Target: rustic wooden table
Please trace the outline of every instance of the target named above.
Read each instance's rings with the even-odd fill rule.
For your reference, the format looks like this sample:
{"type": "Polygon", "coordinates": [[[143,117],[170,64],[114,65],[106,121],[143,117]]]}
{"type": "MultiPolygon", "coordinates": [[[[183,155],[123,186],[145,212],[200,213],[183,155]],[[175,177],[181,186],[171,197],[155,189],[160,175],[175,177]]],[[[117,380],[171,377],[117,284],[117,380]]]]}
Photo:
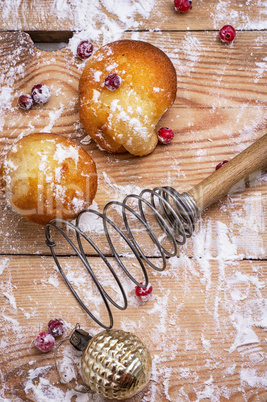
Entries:
{"type": "MultiPolygon", "coordinates": [[[[1,54],[0,123],[1,158],[19,136],[44,131],[65,135],[81,143],[97,163],[99,186],[94,206],[101,210],[108,200],[122,200],[125,195],[142,189],[168,184],[184,192],[213,172],[219,162],[233,157],[266,132],[267,32],[267,6],[264,0],[227,0],[193,1],[193,9],[184,15],[174,12],[172,0],[124,1],[109,2],[63,1],[8,0],[0,3],[0,50],[1,54]],[[177,99],[158,126],[171,126],[176,133],[174,141],[167,146],[158,146],[152,155],[138,159],[127,154],[115,155],[101,151],[93,142],[87,143],[78,115],[78,82],[84,63],[76,58],[72,50],[80,38],[92,40],[96,48],[109,41],[121,38],[131,38],[147,41],[161,48],[172,60],[178,75],[177,99]],[[25,113],[17,108],[17,100],[20,93],[29,91],[36,82],[46,83],[52,90],[51,100],[44,107],[36,107],[25,113]],[[235,41],[230,46],[220,42],[218,34],[220,28],[228,22],[238,30],[235,41]],[[66,41],[73,36],[68,47],[52,52],[40,50],[32,42],[66,41]]],[[[162,273],[147,269],[154,290],[152,299],[143,305],[134,297],[134,285],[122,277],[130,305],[126,311],[113,310],[115,327],[134,332],[149,346],[153,359],[152,377],[148,387],[131,401],[267,401],[266,333],[267,321],[266,289],[267,247],[267,177],[265,172],[258,172],[233,192],[209,209],[198,221],[195,233],[185,246],[179,248],[178,256],[169,259],[166,271],[162,273]]],[[[53,360],[53,353],[42,354],[31,343],[53,316],[66,320],[69,332],[78,321],[83,328],[95,335],[100,329],[82,310],[65,285],[45,244],[44,228],[30,223],[15,213],[1,196],[0,233],[1,252],[0,274],[1,326],[0,399],[4,401],[103,401],[98,395],[82,395],[59,383],[53,360]]],[[[73,253],[59,240],[58,248],[70,279],[85,300],[101,317],[105,315],[104,308],[73,253]]],[[[67,378],[71,380],[76,356],[67,345],[61,352],[62,369],[68,369],[67,378]]],[[[100,259],[92,251],[90,261],[108,288],[113,286],[100,259]]],[[[158,261],[155,250],[140,231],[137,237],[145,243],[148,255],[158,261]]],[[[98,236],[99,222],[95,222],[94,236],[98,236]]]]}

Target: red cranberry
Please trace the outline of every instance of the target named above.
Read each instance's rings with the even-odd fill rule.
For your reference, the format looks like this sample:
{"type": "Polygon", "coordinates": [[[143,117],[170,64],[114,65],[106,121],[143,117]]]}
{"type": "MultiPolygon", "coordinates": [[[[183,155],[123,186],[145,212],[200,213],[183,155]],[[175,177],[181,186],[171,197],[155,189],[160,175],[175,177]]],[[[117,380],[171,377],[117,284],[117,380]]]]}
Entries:
{"type": "MultiPolygon", "coordinates": [[[[152,296],[152,294],[153,288],[151,284],[148,284],[148,286],[144,288],[142,288],[138,286],[136,286],[135,291],[136,296],[142,301],[149,301],[152,296]]],[[[142,282],[141,283],[142,285],[142,282]]]]}
{"type": "Polygon", "coordinates": [[[163,144],[167,144],[171,142],[173,140],[174,136],[174,131],[167,127],[163,127],[159,129],[158,134],[158,140],[163,144]]]}
{"type": "Polygon", "coordinates": [[[36,84],[38,85],[34,85],[31,91],[31,94],[33,99],[37,104],[42,105],[48,102],[50,98],[51,94],[50,90],[48,86],[44,84],[36,84]]]}
{"type": "Polygon", "coordinates": [[[111,90],[111,91],[115,90],[119,88],[121,84],[121,77],[114,73],[113,74],[109,74],[105,79],[104,83],[107,89],[111,90]]]}
{"type": "Polygon", "coordinates": [[[88,58],[92,55],[93,51],[93,45],[90,41],[86,40],[84,40],[80,42],[77,48],[77,56],[81,59],[83,60],[88,58]]]}
{"type": "Polygon", "coordinates": [[[221,162],[216,166],[215,170],[217,170],[227,163],[228,161],[229,160],[225,160],[221,162]]]}
{"type": "Polygon", "coordinates": [[[33,104],[33,100],[31,96],[31,95],[26,94],[22,94],[21,96],[20,94],[18,101],[18,105],[21,109],[25,110],[29,110],[32,106],[33,104]]]}
{"type": "Polygon", "coordinates": [[[236,35],[236,32],[234,28],[230,25],[224,25],[219,32],[219,35],[222,42],[226,42],[229,43],[233,41],[236,35]]]}
{"type": "Polygon", "coordinates": [[[188,11],[188,10],[192,8],[192,1],[190,0],[174,0],[174,7],[177,12],[184,13],[188,11]]]}
{"type": "Polygon", "coordinates": [[[45,332],[41,332],[36,338],[34,342],[36,347],[41,351],[44,352],[48,352],[53,349],[53,348],[55,344],[55,338],[50,334],[45,332]]]}
{"type": "Polygon", "coordinates": [[[63,335],[66,331],[66,327],[65,323],[62,319],[54,318],[50,320],[48,324],[48,332],[55,337],[57,337],[63,335]]]}

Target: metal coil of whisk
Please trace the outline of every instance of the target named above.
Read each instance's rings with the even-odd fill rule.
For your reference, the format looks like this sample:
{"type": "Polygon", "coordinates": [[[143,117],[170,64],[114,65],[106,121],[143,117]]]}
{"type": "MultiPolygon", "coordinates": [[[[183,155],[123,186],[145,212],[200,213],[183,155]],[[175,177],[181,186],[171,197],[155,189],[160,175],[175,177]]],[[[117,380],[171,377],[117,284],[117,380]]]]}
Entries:
{"type": "Polygon", "coordinates": [[[139,195],[133,194],[126,196],[123,201],[112,201],[106,204],[102,213],[93,209],[82,210],[77,217],[75,224],[62,219],[54,219],[47,224],[45,229],[46,243],[66,284],[80,305],[95,322],[107,330],[113,327],[113,318],[110,304],[121,310],[125,310],[127,306],[127,296],[119,278],[108,259],[87,233],[81,230],[80,225],[81,217],[86,213],[94,214],[102,219],[105,236],[111,251],[119,266],[134,284],[143,288],[148,287],[148,276],[145,264],[158,271],[163,271],[166,267],[166,257],[171,257],[177,255],[179,245],[183,245],[192,234],[195,228],[195,221],[199,213],[196,203],[189,193],[178,193],[174,188],[167,186],[143,190],[139,195]],[[101,321],[87,307],[69,281],[62,267],[55,249],[56,244],[51,236],[51,228],[55,229],[69,244],[81,261],[94,283],[102,298],[109,317],[109,324],[107,325],[101,321]],[[123,301],[120,306],[106,291],[93,271],[83,246],[82,239],[89,244],[103,261],[118,285],[123,301]],[[144,252],[135,237],[129,221],[129,216],[136,218],[144,229],[159,252],[162,263],[161,268],[154,264],[144,252]],[[136,280],[129,271],[122,260],[123,254],[118,253],[111,238],[110,231],[111,227],[117,233],[130,249],[140,266],[144,279],[142,283],[136,280]],[[172,251],[167,250],[161,243],[159,239],[149,224],[147,218],[147,211],[152,212],[160,229],[172,244],[172,251]],[[124,231],[108,217],[108,212],[112,208],[120,209],[124,231]],[[77,247],[66,232],[66,228],[72,230],[76,233],[77,247]],[[134,201],[137,205],[137,210],[128,204],[134,201]],[[60,226],[65,225],[65,230],[60,226]]]}

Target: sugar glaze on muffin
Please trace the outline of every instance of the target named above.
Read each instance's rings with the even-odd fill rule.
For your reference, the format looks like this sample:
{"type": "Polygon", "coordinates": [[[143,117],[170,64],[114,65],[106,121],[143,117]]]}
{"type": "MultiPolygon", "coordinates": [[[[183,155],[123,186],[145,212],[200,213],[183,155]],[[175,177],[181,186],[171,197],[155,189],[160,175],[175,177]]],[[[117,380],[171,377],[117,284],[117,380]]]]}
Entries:
{"type": "Polygon", "coordinates": [[[104,149],[114,152],[123,152],[127,151],[134,155],[142,156],[151,153],[156,146],[158,141],[155,127],[159,119],[175,100],[177,82],[175,69],[172,63],[165,53],[158,48],[146,42],[130,40],[121,40],[105,45],[96,52],[87,63],[82,74],[79,87],[80,95],[80,119],[87,133],[104,149]],[[121,80],[121,84],[116,90],[110,91],[104,84],[105,78],[110,74],[117,74],[121,80]]]}
{"type": "Polygon", "coordinates": [[[1,183],[7,198],[14,209],[30,221],[45,225],[52,219],[56,218],[71,219],[75,218],[80,211],[86,208],[92,203],[97,187],[97,176],[95,163],[85,150],[73,141],[62,136],[46,133],[36,133],[24,137],[15,144],[7,154],[1,167],[1,183]]]}

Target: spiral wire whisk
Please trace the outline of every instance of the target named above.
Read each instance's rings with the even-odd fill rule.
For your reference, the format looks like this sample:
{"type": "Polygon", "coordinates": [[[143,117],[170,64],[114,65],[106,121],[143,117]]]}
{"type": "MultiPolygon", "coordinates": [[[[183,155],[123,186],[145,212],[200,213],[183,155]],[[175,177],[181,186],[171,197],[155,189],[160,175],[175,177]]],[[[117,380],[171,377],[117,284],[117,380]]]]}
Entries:
{"type": "Polygon", "coordinates": [[[108,259],[87,233],[79,228],[81,217],[86,213],[94,214],[102,219],[105,236],[113,256],[123,271],[134,284],[143,288],[148,286],[148,277],[145,263],[155,270],[160,271],[165,270],[167,261],[166,257],[171,257],[177,255],[179,245],[183,245],[192,234],[195,228],[195,221],[199,213],[196,203],[189,193],[181,193],[168,186],[151,189],[144,189],[139,195],[133,194],[128,195],[121,201],[112,201],[106,204],[102,213],[93,209],[87,209],[80,212],[76,219],[75,224],[59,218],[54,219],[47,224],[45,229],[46,243],[50,250],[58,268],[69,289],[81,306],[95,322],[104,328],[109,329],[113,327],[113,318],[109,303],[121,310],[127,309],[127,299],[125,291],[119,278],[108,259]],[[56,245],[51,235],[51,228],[57,230],[65,239],[80,259],[93,281],[102,298],[109,316],[109,326],[103,323],[87,307],[69,281],[60,263],[55,250],[56,245]],[[120,306],[106,291],[96,276],[88,260],[82,242],[82,238],[89,244],[106,265],[120,289],[123,301],[120,306]],[[144,252],[136,239],[130,226],[128,214],[138,220],[147,233],[159,252],[162,262],[162,268],[155,265],[144,252]],[[122,259],[123,255],[117,252],[111,237],[109,228],[113,228],[130,249],[140,266],[144,277],[144,282],[138,282],[126,267],[122,259]],[[146,206],[155,216],[157,224],[172,244],[172,251],[167,250],[161,243],[157,236],[147,221],[147,213],[144,209],[146,206]],[[124,231],[108,217],[108,212],[112,207],[120,210],[125,230],[124,231]],[[65,231],[61,228],[62,224],[75,231],[78,248],[65,231]],[[131,201],[137,202],[138,210],[134,209],[129,205],[131,201]]]}
{"type": "Polygon", "coordinates": [[[177,255],[178,246],[184,244],[187,238],[191,236],[194,230],[196,219],[204,209],[216,202],[235,187],[240,182],[248,178],[251,173],[265,171],[267,167],[267,134],[265,134],[222,167],[191,189],[189,193],[178,193],[174,188],[167,186],[144,190],[138,195],[132,194],[125,197],[123,201],[112,201],[106,204],[102,213],[92,209],[87,209],[78,214],[75,225],[62,219],[55,219],[46,224],[46,243],[50,249],[57,266],[67,285],[79,303],[92,319],[101,326],[108,329],[113,327],[113,318],[109,303],[122,310],[127,308],[127,299],[125,291],[119,278],[106,256],[86,233],[79,228],[81,217],[86,213],[94,214],[102,219],[105,237],[113,256],[122,270],[134,284],[143,288],[148,286],[148,277],[145,264],[158,271],[163,271],[166,267],[166,258],[177,255]],[[109,316],[109,326],[103,323],[85,305],[73,287],[65,274],[55,251],[56,244],[51,235],[51,228],[57,230],[69,244],[81,261],[95,284],[103,300],[109,316]],[[120,306],[106,291],[95,274],[89,262],[82,244],[82,239],[91,246],[104,262],[119,287],[124,302],[120,306]],[[129,271],[122,259],[123,254],[117,252],[111,237],[110,228],[114,230],[127,245],[140,265],[145,281],[139,283],[129,271]],[[137,219],[155,245],[160,255],[162,262],[161,268],[154,264],[144,252],[132,230],[128,215],[137,219]],[[156,234],[148,220],[147,207],[155,218],[156,228],[161,230],[172,245],[172,251],[167,250],[163,245],[161,239],[156,234]],[[108,213],[112,206],[115,210],[119,208],[124,230],[119,227],[113,220],[108,217],[108,213]],[[62,224],[76,232],[77,247],[63,229],[58,225],[62,224]],[[137,202],[137,207],[133,208],[129,205],[133,201],[137,202]]]}

